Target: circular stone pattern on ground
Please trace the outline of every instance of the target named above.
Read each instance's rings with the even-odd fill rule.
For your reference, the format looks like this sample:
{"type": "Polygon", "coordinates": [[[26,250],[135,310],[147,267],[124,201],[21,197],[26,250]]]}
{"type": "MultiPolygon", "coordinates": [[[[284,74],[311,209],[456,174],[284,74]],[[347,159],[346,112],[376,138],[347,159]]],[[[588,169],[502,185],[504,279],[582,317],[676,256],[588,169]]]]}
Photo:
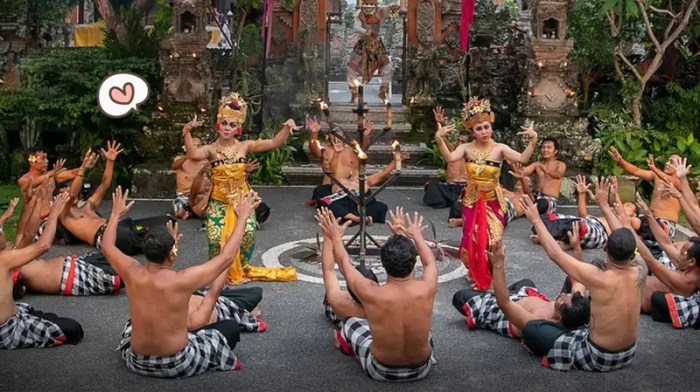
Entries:
{"type": "MultiPolygon", "coordinates": [[[[293,266],[297,269],[298,280],[319,284],[323,284],[322,272],[320,260],[320,251],[315,237],[283,243],[272,248],[263,253],[262,258],[263,265],[270,268],[293,266]]],[[[442,261],[437,260],[438,276],[438,283],[446,282],[460,278],[464,279],[466,271],[461,261],[445,256],[442,261]]],[[[368,255],[366,259],[366,264],[378,277],[381,283],[386,280],[386,275],[378,256],[368,255]]],[[[416,264],[416,275],[420,276],[422,272],[422,266],[419,260],[416,264]]],[[[340,280],[341,285],[345,286],[344,278],[338,271],[336,265],[336,274],[340,280]]],[[[385,236],[375,236],[374,238],[380,242],[389,238],[385,236]]],[[[357,257],[351,255],[354,264],[358,265],[357,257]]],[[[452,248],[448,245],[440,245],[444,248],[452,248]]]]}

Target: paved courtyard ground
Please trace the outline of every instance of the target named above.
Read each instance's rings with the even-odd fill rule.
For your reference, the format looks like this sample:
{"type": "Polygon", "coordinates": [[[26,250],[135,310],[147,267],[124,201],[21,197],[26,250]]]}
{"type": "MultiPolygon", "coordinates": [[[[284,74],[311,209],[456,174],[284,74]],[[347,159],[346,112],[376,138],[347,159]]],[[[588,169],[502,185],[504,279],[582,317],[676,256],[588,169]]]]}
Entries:
{"type": "MultiPolygon", "coordinates": [[[[85,330],[85,339],[77,346],[0,352],[0,391],[62,391],[66,390],[133,391],[183,391],[206,390],[257,391],[378,391],[382,390],[421,391],[664,391],[697,390],[697,372],[700,368],[700,330],[674,330],[671,326],[652,322],[649,316],[643,316],[639,327],[638,354],[632,367],[606,375],[581,372],[559,373],[541,367],[537,358],[527,353],[518,342],[484,331],[467,331],[463,318],[451,305],[452,293],[467,286],[462,278],[448,280],[455,267],[442,265],[443,280],[436,295],[433,326],[438,364],[426,380],[413,384],[393,385],[371,381],[364,375],[355,359],[344,356],[333,348],[330,323],[324,318],[321,304],[324,289],[319,284],[300,280],[289,283],[250,283],[265,288],[261,308],[270,330],[261,334],[244,334],[236,349],[244,369],[236,372],[213,372],[181,381],[151,379],[134,375],[127,370],[115,348],[128,313],[127,296],[70,298],[30,294],[22,300],[40,309],[80,320],[85,330]]],[[[315,237],[317,231],[312,208],[303,205],[312,188],[258,188],[272,210],[271,217],[258,232],[254,263],[259,263],[265,252],[284,243],[315,237]]],[[[510,225],[505,234],[507,250],[506,270],[509,282],[530,277],[548,296],[554,296],[561,287],[564,275],[529,238],[530,224],[521,218],[510,225]]],[[[448,228],[445,210],[433,210],[421,205],[421,189],[390,189],[379,198],[391,206],[402,205],[409,211],[417,210],[435,223],[439,240],[459,241],[461,230],[448,228]]],[[[180,248],[180,268],[206,261],[206,237],[198,221],[187,221],[180,225],[185,238],[180,248]]],[[[170,203],[163,201],[137,201],[132,214],[135,218],[170,211],[170,203]]],[[[89,250],[84,247],[54,247],[48,255],[58,255],[89,250]]],[[[388,234],[384,227],[377,225],[370,231],[378,236],[388,234]]],[[[600,251],[585,251],[586,258],[603,255],[600,251]]],[[[302,271],[307,277],[314,277],[313,265],[302,271]]],[[[281,264],[290,264],[285,253],[281,253],[281,264]]],[[[106,201],[101,211],[108,213],[110,206],[106,201]]]]}

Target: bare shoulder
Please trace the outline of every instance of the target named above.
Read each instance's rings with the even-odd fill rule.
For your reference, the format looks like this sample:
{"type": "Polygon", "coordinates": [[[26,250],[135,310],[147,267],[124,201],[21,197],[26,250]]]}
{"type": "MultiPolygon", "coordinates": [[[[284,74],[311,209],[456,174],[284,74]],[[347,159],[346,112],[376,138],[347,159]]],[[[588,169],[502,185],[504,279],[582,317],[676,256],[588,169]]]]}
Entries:
{"type": "Polygon", "coordinates": [[[636,279],[636,283],[638,287],[642,287],[645,285],[645,281],[648,274],[648,268],[645,262],[639,257],[635,257],[629,265],[637,272],[636,279]]]}

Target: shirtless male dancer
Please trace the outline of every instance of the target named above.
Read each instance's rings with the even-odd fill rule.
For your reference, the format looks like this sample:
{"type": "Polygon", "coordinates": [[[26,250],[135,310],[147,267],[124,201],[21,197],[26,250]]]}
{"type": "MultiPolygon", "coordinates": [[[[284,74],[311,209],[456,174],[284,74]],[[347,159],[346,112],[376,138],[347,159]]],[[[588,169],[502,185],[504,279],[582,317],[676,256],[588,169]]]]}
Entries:
{"type": "Polygon", "coordinates": [[[607,201],[610,183],[606,180],[598,191],[601,200],[600,207],[613,230],[604,249],[607,255],[607,271],[602,271],[594,265],[583,263],[566,253],[546,229],[535,206],[530,199],[525,197],[521,199],[527,217],[534,226],[544,249],[550,258],[569,276],[589,289],[591,300],[590,327],[567,332],[553,328],[551,322],[540,320],[529,321],[522,332],[524,343],[534,352],[543,356],[541,363],[548,368],[566,372],[573,368],[590,371],[611,371],[628,366],[632,361],[636,352],[637,327],[640,315],[641,295],[647,273],[647,267],[635,259],[637,243],[633,230],[620,226],[607,201]]]}
{"type": "Polygon", "coordinates": [[[700,261],[700,237],[691,237],[686,241],[673,242],[656,220],[646,203],[637,193],[638,205],[648,220],[652,232],[656,241],[664,253],[662,258],[658,261],[650,252],[644,251],[639,252],[653,276],[647,277],[642,299],[642,312],[651,314],[654,321],[672,323],[675,328],[684,328],[689,327],[700,328],[700,269],[698,265],[700,261]]]}
{"type": "Polygon", "coordinates": [[[176,224],[168,227],[156,227],[149,231],[144,240],[144,252],[148,261],[145,266],[121,252],[115,245],[119,217],[128,209],[127,203],[128,191],[123,194],[119,186],[114,193],[112,213],[104,233],[102,250],[113,268],[125,281],[129,300],[130,318],[125,327],[119,347],[128,369],[140,375],[167,378],[183,378],[203,373],[210,369],[231,371],[242,367],[232,351],[239,339],[239,323],[234,320],[226,320],[205,326],[195,331],[188,332],[190,298],[194,291],[210,283],[227,271],[240,246],[246,222],[259,202],[259,197],[253,193],[246,194],[234,209],[239,218],[231,236],[222,247],[220,254],[208,262],[178,271],[173,270],[173,263],[178,253],[177,242],[179,238],[176,224]]]}
{"type": "MultiPolygon", "coordinates": [[[[192,204],[189,203],[193,196],[197,198],[197,193],[201,192],[204,187],[193,187],[194,180],[202,170],[208,170],[208,161],[205,159],[193,159],[189,158],[185,155],[175,156],[172,163],[171,168],[176,174],[176,196],[173,200],[173,209],[175,217],[182,219],[188,219],[192,213],[192,204]],[[195,191],[195,195],[190,195],[193,188],[195,191]]],[[[202,146],[202,141],[198,138],[193,138],[192,141],[195,147],[198,148],[202,146]]]]}
{"type": "MultiPolygon", "coordinates": [[[[575,330],[588,323],[590,316],[590,301],[586,296],[586,287],[575,281],[571,286],[571,292],[562,292],[552,301],[548,300],[535,286],[531,280],[523,279],[507,288],[504,269],[505,249],[502,243],[496,243],[490,249],[489,259],[492,266],[494,294],[470,289],[463,289],[456,292],[453,297],[453,305],[466,319],[468,329],[482,328],[490,330],[500,335],[517,339],[522,338],[522,331],[528,322],[534,320],[546,320],[557,324],[564,331],[575,330]]],[[[574,248],[574,255],[577,259],[582,260],[581,244],[577,234],[575,230],[570,235],[570,242],[574,248]]]]}
{"type": "MultiPolygon", "coordinates": [[[[345,179],[349,178],[353,172],[357,172],[358,168],[359,162],[355,149],[351,146],[346,145],[342,140],[332,134],[329,134],[330,143],[322,146],[318,138],[321,128],[321,123],[317,121],[314,117],[309,117],[306,122],[306,128],[310,130],[309,149],[310,153],[316,157],[321,159],[321,166],[324,173],[322,184],[316,187],[313,192],[312,199],[318,206],[318,200],[333,193],[332,188],[331,180],[325,173],[332,173],[336,179],[345,179]]],[[[365,125],[364,139],[362,143],[362,149],[367,150],[369,146],[369,136],[372,130],[372,124],[369,120],[365,120],[364,127],[365,125]]],[[[345,136],[345,132],[341,128],[336,128],[335,132],[341,136],[345,136]]]]}
{"type": "MultiPolygon", "coordinates": [[[[463,158],[450,162],[446,162],[444,181],[432,180],[425,184],[424,188],[423,203],[433,208],[445,208],[450,207],[460,199],[462,190],[468,178],[466,171],[465,162],[463,158]]],[[[433,110],[436,127],[445,122],[445,118],[444,109],[438,106],[433,110]]],[[[464,135],[457,136],[457,144],[460,145],[468,142],[468,136],[464,135]]],[[[450,151],[454,151],[456,147],[449,140],[445,139],[445,143],[450,151]]],[[[461,205],[459,211],[459,217],[461,220],[461,205]]]]}
{"type": "Polygon", "coordinates": [[[654,164],[653,155],[650,155],[648,161],[649,170],[644,170],[624,160],[615,147],[611,147],[609,153],[616,164],[630,174],[649,182],[653,182],[653,191],[651,199],[650,207],[655,217],[661,221],[670,237],[674,236],[681,209],[679,201],[671,197],[664,195],[662,191],[665,183],[670,183],[679,189],[681,183],[675,173],[673,162],[681,157],[677,155],[673,155],[669,158],[664,167],[664,171],[659,170],[654,164]]]}
{"type": "Polygon", "coordinates": [[[57,346],[65,343],[76,344],[83,338],[83,331],[81,325],[74,320],[58,316],[52,313],[45,313],[37,310],[25,303],[15,303],[13,299],[13,271],[37,258],[49,250],[55,233],[58,216],[69,198],[67,193],[62,193],[57,196],[49,212],[48,219],[45,229],[38,241],[21,249],[6,249],[6,241],[4,233],[0,233],[0,275],[0,349],[12,349],[36,347],[48,347],[57,346]]]}
{"type": "Polygon", "coordinates": [[[351,310],[335,309],[346,317],[343,324],[341,345],[346,344],[350,346],[367,375],[374,380],[395,382],[419,380],[427,376],[434,361],[432,353],[431,323],[435,292],[437,287],[437,272],[436,263],[432,252],[425,242],[422,233],[422,217],[416,213],[412,219],[406,214],[406,223],[392,226],[392,230],[401,232],[405,235],[392,235],[381,248],[381,262],[387,274],[387,284],[380,285],[362,276],[353,266],[343,243],[343,237],[349,221],[342,226],[329,210],[322,208],[316,217],[326,237],[333,243],[333,252],[340,271],[345,278],[349,289],[353,291],[361,302],[364,311],[353,314],[351,310]],[[414,279],[414,267],[418,253],[424,270],[420,279],[414,279]]]}
{"type": "Polygon", "coordinates": [[[559,151],[559,144],[556,138],[548,137],[543,138],[540,149],[540,160],[531,164],[524,168],[524,175],[529,176],[534,172],[537,176],[537,188],[533,195],[535,200],[544,199],[549,203],[547,213],[552,213],[556,212],[562,179],[566,171],[566,164],[556,158],[559,151]]]}
{"type": "MultiPolygon", "coordinates": [[[[64,227],[80,240],[100,250],[102,237],[108,222],[96,212],[103,198],[110,188],[115,160],[122,151],[121,146],[116,141],[107,143],[107,150],[101,149],[101,154],[105,162],[105,167],[101,182],[94,192],[83,205],[78,200],[84,173],[88,166],[85,159],[78,175],[74,179],[70,189],[70,202],[63,211],[60,219],[64,227]]],[[[125,253],[131,255],[141,253],[142,237],[149,228],[163,225],[172,218],[166,216],[158,216],[137,220],[126,217],[120,217],[117,238],[117,246],[125,253]]]]}
{"type": "MultiPolygon", "coordinates": [[[[360,222],[358,204],[340,188],[337,184],[332,184],[332,193],[318,200],[317,205],[326,207],[332,211],[334,215],[356,224],[360,222]]],[[[400,161],[408,159],[409,155],[407,151],[399,154],[394,154],[394,160],[387,165],[382,171],[373,174],[366,177],[365,188],[367,196],[371,196],[370,188],[380,184],[397,166],[400,161]]],[[[388,208],[386,204],[375,199],[366,204],[366,224],[378,223],[382,224],[385,223],[386,215],[388,208]]],[[[352,192],[355,196],[359,196],[359,174],[357,170],[349,174],[349,178],[336,178],[342,185],[352,192]]]]}

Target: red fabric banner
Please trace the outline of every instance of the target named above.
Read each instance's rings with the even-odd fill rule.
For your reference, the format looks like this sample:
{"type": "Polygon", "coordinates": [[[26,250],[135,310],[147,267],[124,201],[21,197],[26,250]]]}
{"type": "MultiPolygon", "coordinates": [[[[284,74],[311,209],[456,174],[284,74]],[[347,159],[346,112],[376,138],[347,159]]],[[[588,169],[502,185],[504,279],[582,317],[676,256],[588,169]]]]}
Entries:
{"type": "Polygon", "coordinates": [[[463,53],[467,50],[469,41],[469,31],[471,24],[473,20],[475,8],[475,0],[462,0],[461,12],[460,31],[460,48],[463,53]]]}

